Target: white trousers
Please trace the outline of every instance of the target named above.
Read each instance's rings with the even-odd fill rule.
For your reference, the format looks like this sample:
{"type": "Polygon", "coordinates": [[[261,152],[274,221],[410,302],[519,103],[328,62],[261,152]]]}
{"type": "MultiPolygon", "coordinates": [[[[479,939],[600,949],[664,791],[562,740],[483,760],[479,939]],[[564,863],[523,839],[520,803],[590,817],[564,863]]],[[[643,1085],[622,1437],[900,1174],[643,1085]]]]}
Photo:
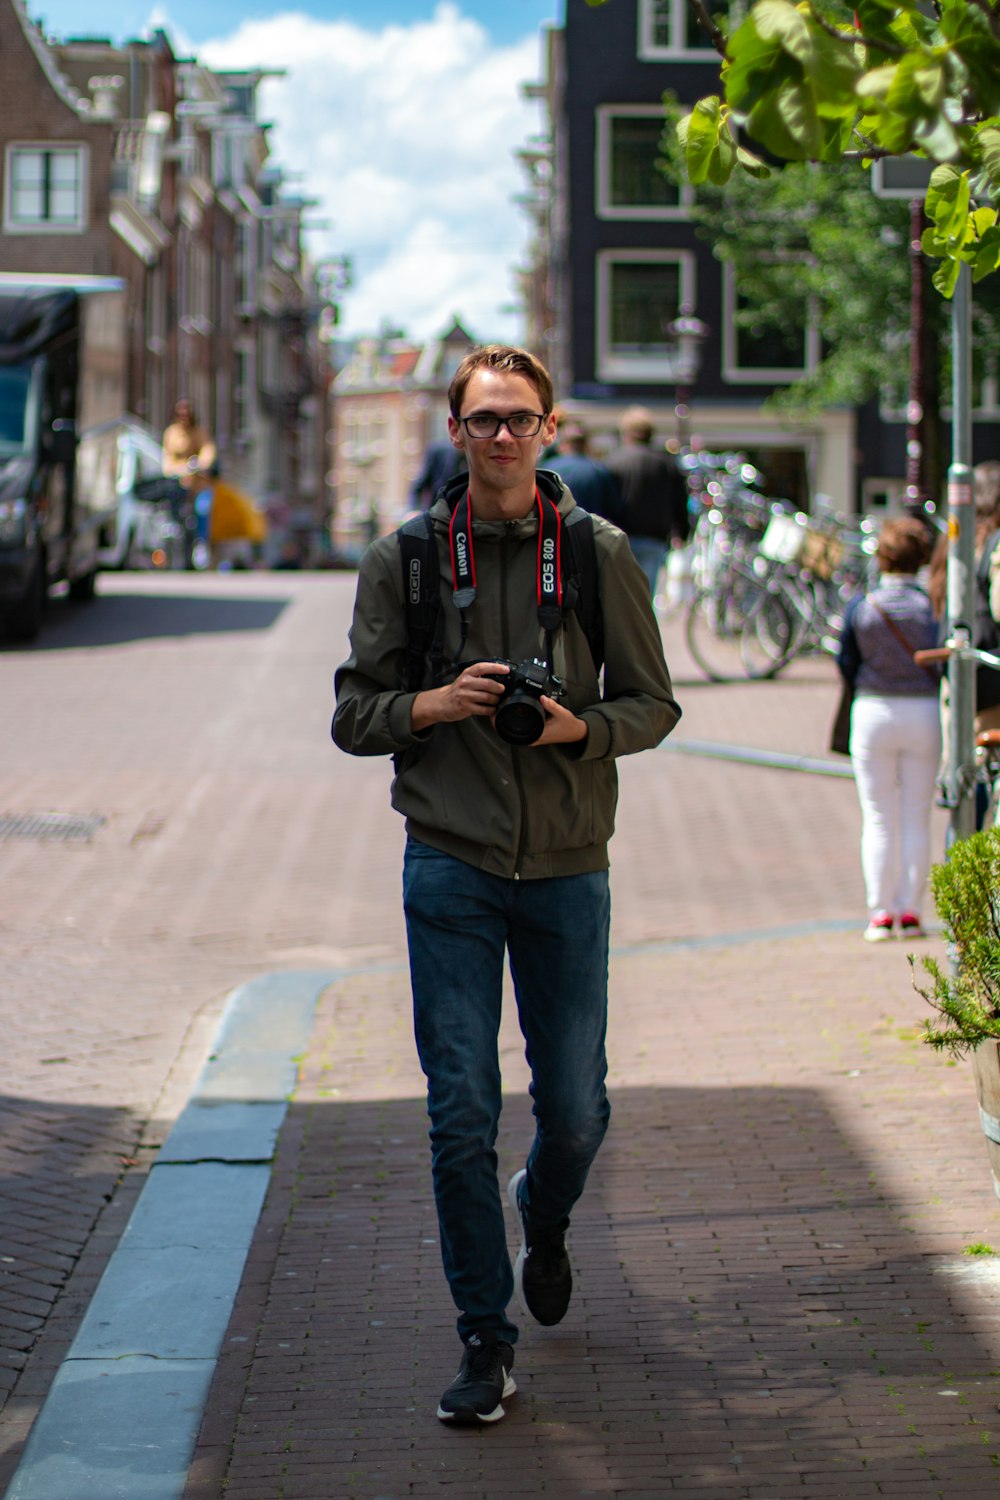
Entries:
{"type": "Polygon", "coordinates": [[[930,864],[930,816],[941,752],[940,708],[936,696],[883,697],[858,696],[852,706],[850,750],[862,814],[861,856],[869,916],[921,914],[930,864]]]}

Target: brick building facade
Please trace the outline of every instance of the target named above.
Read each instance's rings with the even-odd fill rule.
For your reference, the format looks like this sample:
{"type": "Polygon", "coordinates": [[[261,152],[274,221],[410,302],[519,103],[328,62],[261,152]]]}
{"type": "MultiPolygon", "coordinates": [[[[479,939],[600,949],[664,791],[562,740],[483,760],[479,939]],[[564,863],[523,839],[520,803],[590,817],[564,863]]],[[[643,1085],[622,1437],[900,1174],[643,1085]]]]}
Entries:
{"type": "Polygon", "coordinates": [[[18,0],[0,0],[0,271],[46,275],[119,277],[128,289],[128,410],[158,435],[179,396],[187,396],[217,439],[222,469],[285,525],[324,535],[329,507],[326,446],[328,373],[318,332],[324,301],[302,243],[302,217],[310,204],[286,191],[281,174],[269,161],[266,128],[257,118],[257,89],[266,71],[221,72],[176,56],[165,32],[120,44],[91,36],[61,41],[46,37],[18,0]]]}

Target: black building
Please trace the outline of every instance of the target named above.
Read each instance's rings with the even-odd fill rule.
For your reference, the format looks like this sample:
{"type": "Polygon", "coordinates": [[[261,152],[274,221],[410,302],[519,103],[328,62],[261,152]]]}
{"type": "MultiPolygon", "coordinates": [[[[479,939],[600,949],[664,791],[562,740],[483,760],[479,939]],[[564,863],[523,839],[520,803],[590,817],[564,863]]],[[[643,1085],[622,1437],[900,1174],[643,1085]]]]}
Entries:
{"type": "MultiPolygon", "coordinates": [[[[686,104],[719,91],[719,58],[686,0],[620,0],[594,9],[582,0],[566,0],[565,23],[548,34],[547,79],[527,91],[548,106],[550,134],[543,147],[521,153],[534,187],[528,198],[539,229],[532,266],[525,275],[534,324],[530,337],[553,368],[564,405],[587,424],[599,447],[611,441],[621,410],[638,402],[654,410],[660,438],[746,452],[766,475],[770,489],[809,509],[827,501],[838,509],[877,511],[895,505],[906,483],[905,413],[880,411],[877,402],[860,409],[840,408],[797,422],[762,406],[775,388],[800,378],[821,359],[819,333],[804,303],[790,296],[787,322],[779,329],[738,324],[735,312],[747,307],[733,267],[719,262],[691,221],[692,189],[665,177],[659,165],[665,90],[686,104]],[[682,318],[702,325],[702,337],[678,338],[676,323],[682,318]]],[[[977,386],[978,458],[992,456],[998,434],[997,382],[988,370],[977,386]]]]}

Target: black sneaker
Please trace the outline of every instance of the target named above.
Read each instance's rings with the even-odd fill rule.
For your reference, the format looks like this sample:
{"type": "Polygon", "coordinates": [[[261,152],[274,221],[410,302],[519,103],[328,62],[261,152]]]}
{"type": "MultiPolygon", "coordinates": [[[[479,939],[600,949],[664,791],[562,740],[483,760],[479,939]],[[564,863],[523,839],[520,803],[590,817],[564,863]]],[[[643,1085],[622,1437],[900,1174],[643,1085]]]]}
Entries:
{"type": "Polygon", "coordinates": [[[560,1322],[567,1312],[572,1292],[572,1273],[564,1238],[568,1221],[561,1226],[541,1230],[529,1229],[519,1201],[519,1188],[526,1175],[526,1169],[520,1169],[508,1183],[508,1200],[518,1216],[522,1230],[523,1242],[514,1266],[515,1288],[523,1310],[543,1326],[551,1326],[560,1322]]]}
{"type": "Polygon", "coordinates": [[[505,1415],[502,1400],[516,1393],[516,1385],[510,1373],[514,1358],[514,1350],[510,1344],[491,1336],[486,1331],[472,1334],[466,1342],[459,1372],[442,1396],[437,1412],[438,1419],[465,1425],[497,1422],[505,1415]]]}

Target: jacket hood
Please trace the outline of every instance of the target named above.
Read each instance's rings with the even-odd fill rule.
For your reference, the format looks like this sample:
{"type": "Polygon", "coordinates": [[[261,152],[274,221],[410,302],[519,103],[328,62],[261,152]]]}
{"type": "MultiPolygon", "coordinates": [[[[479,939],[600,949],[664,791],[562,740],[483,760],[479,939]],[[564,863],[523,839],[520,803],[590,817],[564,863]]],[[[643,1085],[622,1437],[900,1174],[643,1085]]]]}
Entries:
{"type": "MultiPolygon", "coordinates": [[[[435,522],[448,523],[455,508],[468,489],[468,474],[463,472],[446,483],[438,492],[430,513],[435,522]]],[[[551,470],[537,469],[536,482],[539,491],[556,505],[561,515],[565,516],[575,505],[571,492],[558,474],[551,470]]],[[[528,530],[534,532],[537,525],[537,515],[534,509],[522,520],[528,530]]],[[[474,517],[475,529],[498,527],[508,524],[501,522],[485,522],[474,517]]]]}

